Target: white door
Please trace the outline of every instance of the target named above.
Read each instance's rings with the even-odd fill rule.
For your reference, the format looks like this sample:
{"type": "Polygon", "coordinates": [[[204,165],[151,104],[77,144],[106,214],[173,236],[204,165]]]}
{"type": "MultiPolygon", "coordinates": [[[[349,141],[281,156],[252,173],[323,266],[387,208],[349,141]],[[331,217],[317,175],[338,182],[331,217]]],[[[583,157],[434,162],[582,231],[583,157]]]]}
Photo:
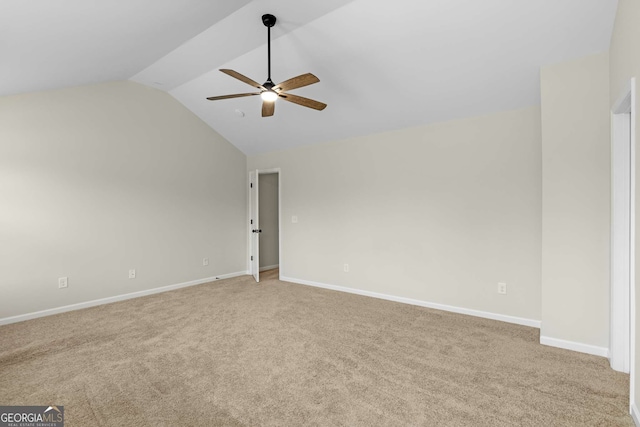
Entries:
{"type": "Polygon", "coordinates": [[[250,260],[251,272],[257,282],[259,282],[259,238],[261,230],[259,228],[259,192],[258,185],[259,181],[258,176],[258,171],[250,171],[250,215],[251,251],[250,260]]]}
{"type": "Polygon", "coordinates": [[[631,381],[630,395],[632,404],[635,400],[635,371],[632,365],[635,358],[635,194],[635,110],[635,79],[631,79],[612,109],[611,123],[612,127],[611,208],[611,273],[610,346],[609,351],[610,365],[614,370],[630,373],[631,381]]]}
{"type": "Polygon", "coordinates": [[[630,322],[629,301],[630,297],[631,235],[631,169],[630,114],[616,114],[612,116],[613,127],[611,197],[612,208],[611,217],[611,299],[610,365],[613,369],[622,372],[629,372],[629,362],[630,350],[629,346],[630,322]]]}

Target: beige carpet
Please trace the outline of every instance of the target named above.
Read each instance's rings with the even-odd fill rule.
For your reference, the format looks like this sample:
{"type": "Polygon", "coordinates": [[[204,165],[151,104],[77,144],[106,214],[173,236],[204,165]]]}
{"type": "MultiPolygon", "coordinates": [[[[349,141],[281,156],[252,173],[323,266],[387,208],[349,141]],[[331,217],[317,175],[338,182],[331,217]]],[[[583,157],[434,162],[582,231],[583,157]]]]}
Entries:
{"type": "Polygon", "coordinates": [[[255,284],[248,276],[0,327],[0,405],[65,405],[66,426],[515,426],[633,426],[628,407],[628,376],[611,370],[606,359],[538,345],[536,329],[272,280],[255,284]]]}

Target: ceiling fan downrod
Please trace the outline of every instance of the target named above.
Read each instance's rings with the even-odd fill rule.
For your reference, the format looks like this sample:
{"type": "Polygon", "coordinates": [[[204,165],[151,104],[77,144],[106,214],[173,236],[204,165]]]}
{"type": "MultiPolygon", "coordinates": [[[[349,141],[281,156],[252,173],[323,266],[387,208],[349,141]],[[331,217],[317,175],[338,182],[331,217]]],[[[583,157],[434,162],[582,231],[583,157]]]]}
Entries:
{"type": "Polygon", "coordinates": [[[270,36],[270,32],[271,28],[275,25],[276,21],[276,17],[271,14],[264,14],[262,17],[263,24],[267,27],[268,31],[268,50],[267,48],[268,56],[268,78],[263,86],[269,90],[275,86],[271,79],[271,57],[270,36]]]}

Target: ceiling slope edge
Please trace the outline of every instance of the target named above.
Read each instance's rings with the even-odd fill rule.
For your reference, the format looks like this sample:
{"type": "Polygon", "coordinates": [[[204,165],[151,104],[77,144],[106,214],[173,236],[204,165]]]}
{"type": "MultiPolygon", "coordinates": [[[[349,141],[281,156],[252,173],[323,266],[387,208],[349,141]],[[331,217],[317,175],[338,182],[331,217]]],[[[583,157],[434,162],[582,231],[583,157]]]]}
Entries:
{"type": "Polygon", "coordinates": [[[308,5],[303,8],[299,8],[299,0],[254,0],[234,12],[141,71],[130,78],[130,80],[166,91],[170,91],[236,58],[265,45],[265,29],[261,22],[262,13],[271,13],[278,17],[278,24],[272,29],[272,40],[277,39],[355,0],[328,0],[308,5]]]}

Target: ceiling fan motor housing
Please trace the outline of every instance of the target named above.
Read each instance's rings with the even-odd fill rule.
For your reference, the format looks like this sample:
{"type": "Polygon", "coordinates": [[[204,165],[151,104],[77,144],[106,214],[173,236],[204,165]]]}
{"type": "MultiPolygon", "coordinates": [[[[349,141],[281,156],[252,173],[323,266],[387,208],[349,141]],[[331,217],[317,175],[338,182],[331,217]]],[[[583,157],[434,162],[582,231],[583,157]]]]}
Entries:
{"type": "Polygon", "coordinates": [[[270,78],[263,84],[263,87],[267,89],[267,90],[271,90],[276,86],[270,78]]]}

